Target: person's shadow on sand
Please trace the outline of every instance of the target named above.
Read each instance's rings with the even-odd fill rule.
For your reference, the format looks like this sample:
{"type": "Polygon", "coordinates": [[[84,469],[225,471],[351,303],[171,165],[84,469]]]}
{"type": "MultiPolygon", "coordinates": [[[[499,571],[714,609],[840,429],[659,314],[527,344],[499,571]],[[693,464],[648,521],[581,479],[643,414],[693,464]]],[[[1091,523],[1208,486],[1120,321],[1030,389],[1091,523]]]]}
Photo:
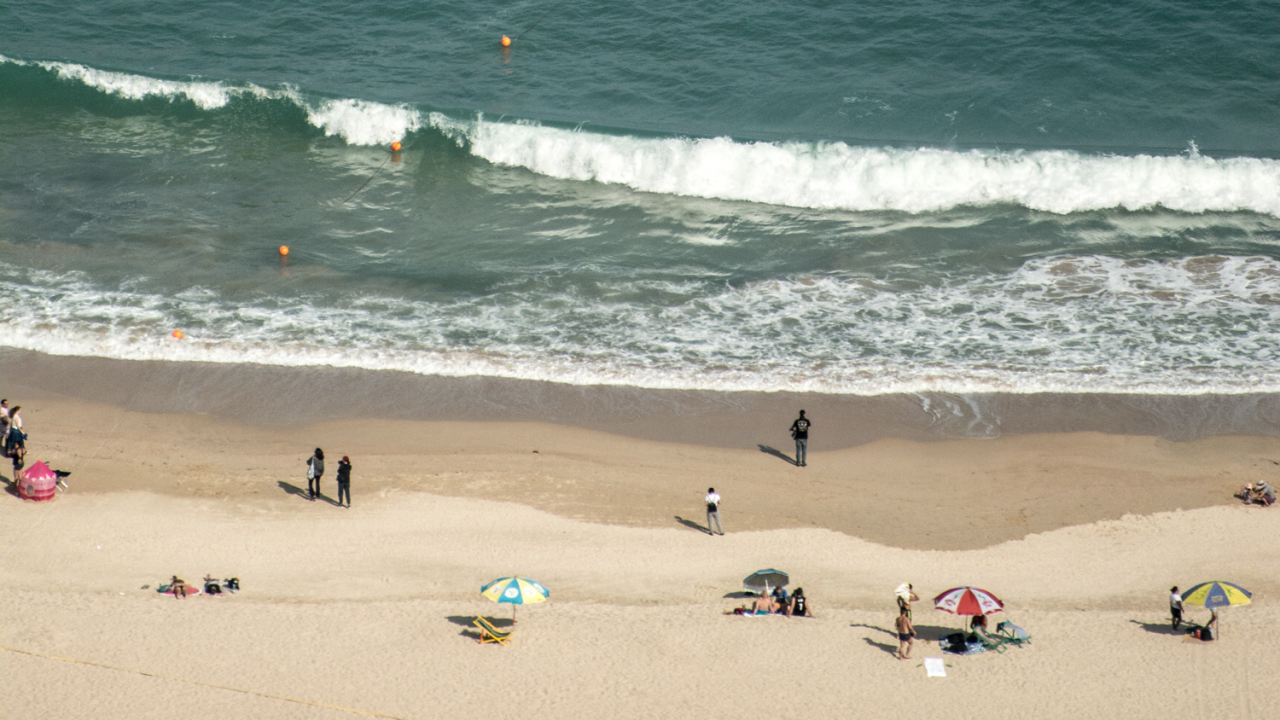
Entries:
{"type": "MultiPolygon", "coordinates": [[[[308,491],[285,481],[278,481],[277,485],[288,494],[310,500],[308,491]]],[[[326,496],[321,495],[318,497],[331,505],[340,506],[337,501],[326,496]]]]}
{"type": "Polygon", "coordinates": [[[868,637],[864,637],[864,642],[868,644],[869,646],[880,649],[892,655],[896,655],[899,646],[895,644],[888,644],[875,641],[868,637]]]}
{"type": "Polygon", "coordinates": [[[1196,627],[1194,623],[1184,621],[1182,628],[1178,630],[1174,630],[1171,625],[1171,621],[1167,621],[1159,623],[1147,623],[1131,619],[1130,622],[1139,626],[1144,630],[1150,633],[1174,636],[1181,636],[1187,634],[1188,628],[1196,627]]]}
{"type": "Polygon", "coordinates": [[[9,494],[15,497],[21,497],[18,490],[17,483],[11,479],[0,475],[0,479],[5,483],[5,491],[9,494]]]}
{"type": "Polygon", "coordinates": [[[772,456],[782,460],[796,467],[797,463],[793,458],[786,455],[780,451],[772,447],[761,444],[756,445],[761,452],[772,456]]]}
{"type": "MultiPolygon", "coordinates": [[[[916,641],[921,642],[936,642],[949,635],[959,632],[963,632],[961,629],[937,626],[930,626],[914,625],[916,632],[916,641]]],[[[851,623],[849,627],[858,627],[880,632],[896,640],[897,636],[896,631],[880,627],[865,624],[851,623]]],[[[896,645],[892,647],[896,653],[896,645]]]]}
{"type": "Polygon", "coordinates": [[[685,519],[679,516],[674,516],[676,521],[682,525],[699,531],[705,534],[711,534],[709,528],[690,520],[685,519]]]}

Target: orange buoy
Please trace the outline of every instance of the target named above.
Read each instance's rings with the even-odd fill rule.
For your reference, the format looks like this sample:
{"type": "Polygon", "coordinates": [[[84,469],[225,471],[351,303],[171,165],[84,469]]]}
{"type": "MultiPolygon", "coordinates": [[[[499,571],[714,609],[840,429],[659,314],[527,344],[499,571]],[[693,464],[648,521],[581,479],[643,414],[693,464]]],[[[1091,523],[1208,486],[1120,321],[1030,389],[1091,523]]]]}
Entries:
{"type": "Polygon", "coordinates": [[[172,337],[179,340],[184,338],[184,334],[182,330],[176,329],[172,331],[172,337]]]}
{"type": "Polygon", "coordinates": [[[391,144],[391,150],[394,152],[398,152],[401,150],[402,146],[400,142],[396,141],[391,144]]]}
{"type": "Polygon", "coordinates": [[[501,45],[504,47],[509,47],[512,42],[511,38],[504,34],[501,39],[501,45]]]}
{"type": "Polygon", "coordinates": [[[286,245],[281,245],[278,250],[279,254],[283,257],[289,255],[289,247],[286,245]]]}

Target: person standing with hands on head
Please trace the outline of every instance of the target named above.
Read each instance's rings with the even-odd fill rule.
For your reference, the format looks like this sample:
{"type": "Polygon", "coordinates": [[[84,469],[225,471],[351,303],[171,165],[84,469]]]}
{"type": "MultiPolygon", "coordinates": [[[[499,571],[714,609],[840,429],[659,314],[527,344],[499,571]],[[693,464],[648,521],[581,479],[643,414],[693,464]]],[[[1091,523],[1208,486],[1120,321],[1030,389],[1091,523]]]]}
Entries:
{"type": "Polygon", "coordinates": [[[707,515],[707,525],[708,533],[713,535],[718,534],[723,536],[724,534],[721,526],[719,514],[719,507],[721,500],[720,496],[713,487],[708,489],[705,499],[707,515]],[[714,520],[714,530],[712,525],[714,520]]]}
{"type": "Polygon", "coordinates": [[[308,492],[310,499],[314,501],[317,496],[321,496],[320,483],[324,470],[324,454],[322,448],[316,448],[312,457],[307,460],[308,468],[307,476],[308,480],[308,492]]]}
{"type": "Polygon", "coordinates": [[[1172,629],[1177,632],[1182,620],[1183,603],[1177,586],[1172,586],[1169,600],[1172,619],[1172,629]]]}
{"type": "Polygon", "coordinates": [[[350,488],[350,481],[351,463],[348,456],[344,455],[338,466],[336,477],[338,486],[338,504],[342,507],[344,495],[346,499],[346,507],[350,507],[351,503],[350,488]]]}
{"type": "Polygon", "coordinates": [[[796,466],[801,467],[807,466],[807,447],[808,433],[811,423],[806,417],[804,409],[799,411],[799,416],[793,423],[790,429],[793,438],[796,444],[796,457],[795,462],[796,466]]]}

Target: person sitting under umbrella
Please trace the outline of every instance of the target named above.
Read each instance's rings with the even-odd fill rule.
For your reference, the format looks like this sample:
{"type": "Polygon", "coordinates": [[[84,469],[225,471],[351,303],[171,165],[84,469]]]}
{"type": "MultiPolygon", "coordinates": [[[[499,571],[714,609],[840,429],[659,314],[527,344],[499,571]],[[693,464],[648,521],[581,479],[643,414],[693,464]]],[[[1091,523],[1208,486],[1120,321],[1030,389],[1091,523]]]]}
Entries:
{"type": "Polygon", "coordinates": [[[775,612],[782,614],[789,614],[791,603],[785,588],[780,586],[775,588],[772,593],[772,597],[775,605],[775,612]]]}

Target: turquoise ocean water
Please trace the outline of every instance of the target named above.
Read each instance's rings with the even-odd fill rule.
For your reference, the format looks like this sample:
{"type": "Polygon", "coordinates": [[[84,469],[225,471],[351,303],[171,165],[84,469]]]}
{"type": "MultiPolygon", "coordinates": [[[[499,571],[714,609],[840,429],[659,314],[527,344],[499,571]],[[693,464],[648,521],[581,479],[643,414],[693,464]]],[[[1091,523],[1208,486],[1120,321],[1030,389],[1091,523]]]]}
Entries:
{"type": "Polygon", "coordinates": [[[62,355],[356,367],[649,387],[877,394],[895,392],[1072,392],[1209,393],[1280,392],[1280,41],[1274,3],[956,3],[577,2],[153,3],[34,1],[0,7],[0,345],[62,355]]]}

